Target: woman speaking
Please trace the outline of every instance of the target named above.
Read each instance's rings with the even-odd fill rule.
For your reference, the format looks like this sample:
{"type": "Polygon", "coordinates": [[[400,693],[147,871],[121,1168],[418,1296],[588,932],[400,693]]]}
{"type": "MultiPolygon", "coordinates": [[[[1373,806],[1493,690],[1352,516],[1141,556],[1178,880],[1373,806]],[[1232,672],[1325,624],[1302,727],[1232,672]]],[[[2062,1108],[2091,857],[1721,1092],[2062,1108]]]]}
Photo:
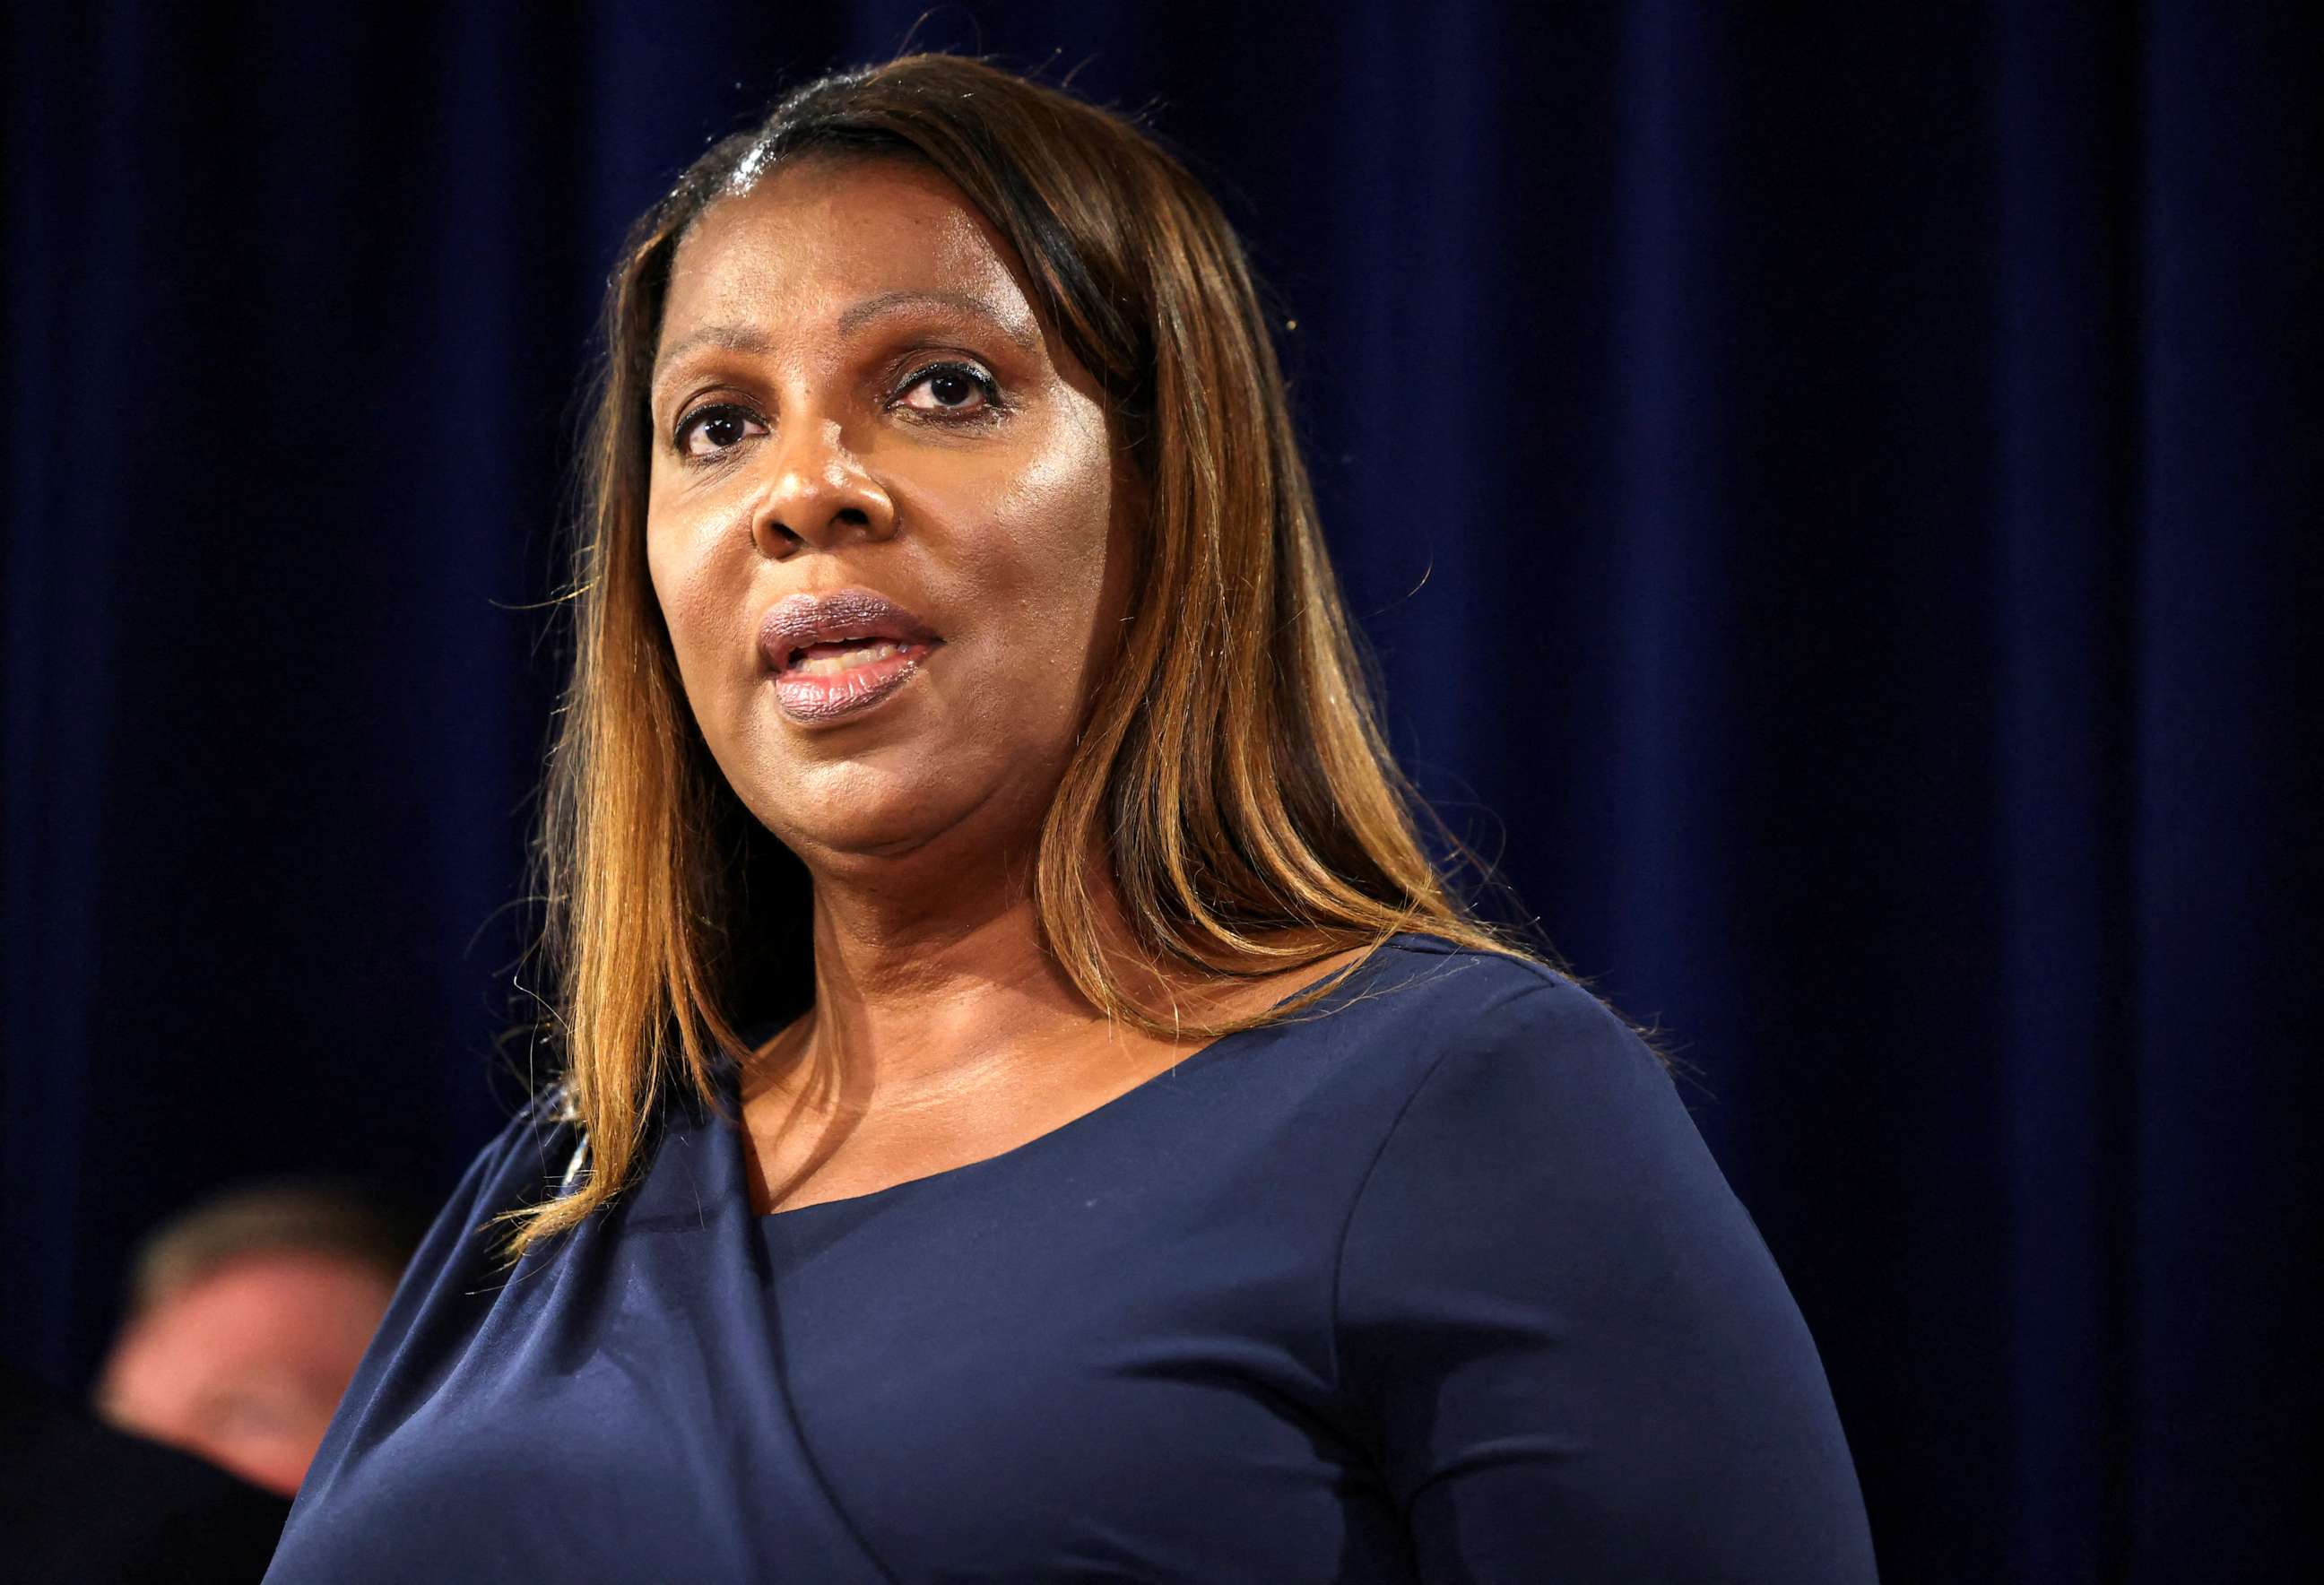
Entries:
{"type": "Polygon", "coordinates": [[[927,55],[817,81],[703,157],[636,229],[615,273],[571,612],[576,630],[541,840],[557,1074],[471,1169],[410,1269],[301,1489],[270,1580],[1864,1580],[1874,1574],[1860,1495],[1816,1350],[1782,1278],[1650,1050],[1596,1000],[1468,915],[1434,868],[1370,709],[1245,259],[1216,205],[1124,120],[974,61],[927,55]]]}

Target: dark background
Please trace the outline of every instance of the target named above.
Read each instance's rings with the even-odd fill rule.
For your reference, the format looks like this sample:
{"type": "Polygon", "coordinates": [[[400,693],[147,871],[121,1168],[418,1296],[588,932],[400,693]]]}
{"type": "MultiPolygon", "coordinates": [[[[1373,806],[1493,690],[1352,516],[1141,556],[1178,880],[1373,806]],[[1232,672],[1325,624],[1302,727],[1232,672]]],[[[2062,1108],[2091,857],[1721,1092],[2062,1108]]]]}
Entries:
{"type": "MultiPolygon", "coordinates": [[[[1381,659],[1397,742],[1452,820],[1490,852],[1571,962],[1697,1068],[1689,1104],[1785,1271],[1822,1349],[1891,1580],[2291,1579],[2320,1469],[2317,981],[2324,720],[2319,22],[2296,5],[1391,5],[1154,3],[938,8],[918,37],[1042,69],[1150,122],[1223,195],[1272,288],[1338,565],[1381,659]]],[[[506,1112],[525,1054],[493,1055],[513,994],[522,847],[558,656],[542,642],[593,311],[621,229],[696,152],[805,74],[894,53],[919,6],[366,4],[12,6],[6,25],[5,819],[0,1355],[77,1385],[106,1340],[125,1249],[149,1222],[212,1186],[284,1169],[368,1174],[431,1203],[506,1112]]]]}

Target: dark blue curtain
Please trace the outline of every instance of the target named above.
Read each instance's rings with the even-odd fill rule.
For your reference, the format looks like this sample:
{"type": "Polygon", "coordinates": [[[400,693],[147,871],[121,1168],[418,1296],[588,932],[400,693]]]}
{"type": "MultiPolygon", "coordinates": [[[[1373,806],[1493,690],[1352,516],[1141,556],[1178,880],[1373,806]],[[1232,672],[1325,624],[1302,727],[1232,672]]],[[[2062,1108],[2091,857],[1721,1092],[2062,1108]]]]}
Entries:
{"type": "Polygon", "coordinates": [[[993,51],[1150,120],[1225,197],[1270,284],[1340,567],[1381,659],[1397,742],[1452,823],[1489,852],[1572,962],[1693,1065],[1685,1093],[1817,1332],[1895,1580],[2289,1579],[2320,1473],[2317,954],[2324,941],[2324,611],[2322,35],[2300,5],[1382,5],[1176,4],[749,6],[13,6],[6,21],[5,819],[0,1353],[71,1384],[104,1344],[124,1251],[143,1225],[208,1187],[264,1171],[335,1170],[438,1196],[522,1083],[526,1051],[493,1047],[511,1014],[524,832],[557,663],[541,641],[592,310],[621,228],[706,143],[803,75],[923,43],[993,51]]]}

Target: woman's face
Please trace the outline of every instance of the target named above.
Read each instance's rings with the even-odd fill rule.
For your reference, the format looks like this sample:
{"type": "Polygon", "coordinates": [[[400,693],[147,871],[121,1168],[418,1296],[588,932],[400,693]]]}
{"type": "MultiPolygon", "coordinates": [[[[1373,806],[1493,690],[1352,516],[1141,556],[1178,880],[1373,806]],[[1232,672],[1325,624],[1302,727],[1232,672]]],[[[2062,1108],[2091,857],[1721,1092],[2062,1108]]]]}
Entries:
{"type": "Polygon", "coordinates": [[[653,447],[646,529],[650,575],[693,714],[723,773],[755,816],[812,865],[921,852],[965,852],[1020,846],[1038,827],[1065,767],[1094,677],[1111,655],[1126,601],[1125,482],[1098,388],[1036,316],[1008,247],[946,180],[906,161],[810,159],[780,167],[746,193],[714,203],[676,250],[650,390],[653,447]]]}

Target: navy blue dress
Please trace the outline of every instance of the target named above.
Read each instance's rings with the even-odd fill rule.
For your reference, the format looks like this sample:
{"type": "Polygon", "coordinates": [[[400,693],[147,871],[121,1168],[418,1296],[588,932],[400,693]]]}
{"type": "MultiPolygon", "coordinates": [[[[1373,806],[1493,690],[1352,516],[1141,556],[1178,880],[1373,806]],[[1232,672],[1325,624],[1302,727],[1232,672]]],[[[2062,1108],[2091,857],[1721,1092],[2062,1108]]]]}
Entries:
{"type": "Polygon", "coordinates": [[[1540,968],[1407,935],[1370,958],[1316,1012],[1224,1038],[1102,1108],[1005,1155],[871,1193],[760,1217],[749,1206],[742,1136],[698,1103],[670,1106],[647,1176],[602,1217],[505,1272],[477,1230],[490,1213],[554,1193],[577,1140],[545,1096],[478,1158],[418,1255],[301,1489],[268,1580],[853,1581],[1111,1580],[1214,1581],[1871,1581],[1875,1567],[1858,1482],[1815,1347],[1773,1260],[1651,1054],[1589,994],[1540,968]]]}

